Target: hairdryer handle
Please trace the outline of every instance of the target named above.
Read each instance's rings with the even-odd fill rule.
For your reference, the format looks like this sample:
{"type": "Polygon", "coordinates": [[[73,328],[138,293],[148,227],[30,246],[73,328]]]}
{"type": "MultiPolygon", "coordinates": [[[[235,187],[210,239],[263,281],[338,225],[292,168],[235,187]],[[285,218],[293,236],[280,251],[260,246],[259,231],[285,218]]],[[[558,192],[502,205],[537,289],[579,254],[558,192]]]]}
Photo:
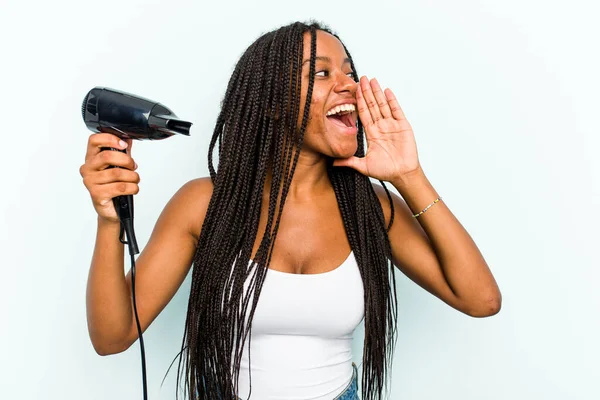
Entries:
{"type": "MultiPolygon", "coordinates": [[[[133,195],[120,195],[122,196],[117,196],[112,199],[115,210],[121,223],[120,241],[125,244],[129,244],[130,248],[134,250],[134,254],[138,254],[139,252],[136,239],[132,227],[133,225],[134,209],[133,195]],[[125,241],[124,234],[127,230],[127,241],[125,241]]],[[[123,150],[109,147],[103,147],[99,150],[104,151],[104,150],[119,151],[125,153],[127,152],[124,148],[123,150]]],[[[117,166],[109,166],[106,168],[122,168],[117,166]]]]}

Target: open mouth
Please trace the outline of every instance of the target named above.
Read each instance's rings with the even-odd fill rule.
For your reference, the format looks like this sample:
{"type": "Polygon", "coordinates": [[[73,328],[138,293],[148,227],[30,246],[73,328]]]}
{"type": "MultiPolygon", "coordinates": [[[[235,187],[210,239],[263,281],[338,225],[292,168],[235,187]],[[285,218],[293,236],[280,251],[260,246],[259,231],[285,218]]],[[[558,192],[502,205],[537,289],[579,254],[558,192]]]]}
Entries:
{"type": "Polygon", "coordinates": [[[328,116],[327,118],[332,122],[337,125],[341,127],[345,127],[349,128],[355,126],[354,121],[354,119],[351,112],[341,115],[336,115],[328,116]]]}
{"type": "Polygon", "coordinates": [[[353,130],[356,128],[355,117],[355,106],[352,104],[346,104],[339,106],[337,106],[330,110],[326,115],[327,119],[335,125],[341,128],[353,130]]]}

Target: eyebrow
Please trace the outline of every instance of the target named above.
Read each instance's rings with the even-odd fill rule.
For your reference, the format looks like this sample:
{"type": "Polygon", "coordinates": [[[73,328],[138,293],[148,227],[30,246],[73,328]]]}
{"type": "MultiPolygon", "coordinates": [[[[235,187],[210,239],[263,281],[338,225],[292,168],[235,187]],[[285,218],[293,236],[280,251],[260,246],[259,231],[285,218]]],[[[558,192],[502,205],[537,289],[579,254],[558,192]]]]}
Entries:
{"type": "MultiPolygon", "coordinates": [[[[331,63],[331,58],[326,56],[317,56],[316,59],[316,61],[322,61],[326,62],[331,63]]],[[[351,64],[351,62],[350,58],[345,58],[343,64],[351,64]]],[[[307,64],[305,63],[310,62],[310,59],[305,59],[307,60],[304,60],[302,65],[307,64]]]]}

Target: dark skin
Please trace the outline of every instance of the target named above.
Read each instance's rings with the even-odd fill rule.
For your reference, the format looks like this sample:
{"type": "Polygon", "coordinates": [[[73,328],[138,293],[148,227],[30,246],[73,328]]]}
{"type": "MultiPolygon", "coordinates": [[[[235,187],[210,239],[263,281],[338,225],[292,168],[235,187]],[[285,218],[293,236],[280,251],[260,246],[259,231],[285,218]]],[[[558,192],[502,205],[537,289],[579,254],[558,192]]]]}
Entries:
{"type": "MultiPolygon", "coordinates": [[[[377,81],[362,77],[358,84],[349,76],[351,68],[342,45],[334,36],[318,30],[316,73],[309,122],[295,172],[286,201],[270,265],[271,269],[294,274],[317,274],[334,270],[347,258],[351,250],[333,189],[326,172],[326,157],[337,158],[335,165],[347,165],[366,175],[391,183],[403,197],[392,194],[395,210],[395,219],[389,234],[394,264],[414,282],[459,311],[475,317],[489,316],[499,312],[501,301],[500,291],[484,259],[469,235],[441,200],[417,219],[412,217],[439,196],[419,166],[413,132],[393,94],[389,89],[382,91],[377,81]],[[354,103],[357,110],[352,115],[354,122],[358,117],[366,128],[367,155],[359,160],[353,156],[357,148],[357,137],[350,130],[341,128],[325,116],[339,102],[354,103]]],[[[117,152],[99,152],[100,146],[123,148],[116,136],[108,134],[90,135],[86,160],[80,171],[98,214],[98,234],[88,281],[87,302],[88,328],[93,345],[99,354],[112,354],[126,350],[137,338],[130,293],[130,273],[123,277],[123,245],[118,242],[119,224],[109,199],[120,194],[137,193],[139,180],[131,153],[131,141],[127,142],[128,154],[117,152]],[[104,169],[109,165],[118,165],[127,169],[104,169]]],[[[142,329],[146,329],[174,296],[189,271],[212,191],[210,177],[189,181],[173,196],[160,215],[149,240],[137,260],[136,293],[138,312],[142,329]]],[[[266,226],[270,181],[270,175],[266,181],[258,233],[253,252],[255,256],[266,226]]],[[[383,209],[387,225],[391,211],[385,191],[379,184],[373,184],[383,209]]],[[[309,63],[303,64],[302,105],[306,97],[309,63]]],[[[304,59],[310,58],[310,34],[305,34],[304,59]]]]}

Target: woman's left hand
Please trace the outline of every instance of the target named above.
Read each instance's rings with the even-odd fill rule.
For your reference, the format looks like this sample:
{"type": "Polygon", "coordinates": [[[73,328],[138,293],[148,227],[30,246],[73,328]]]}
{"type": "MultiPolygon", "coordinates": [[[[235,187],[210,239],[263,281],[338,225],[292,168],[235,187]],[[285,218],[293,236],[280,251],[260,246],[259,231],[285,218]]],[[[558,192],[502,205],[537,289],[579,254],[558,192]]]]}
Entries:
{"type": "Polygon", "coordinates": [[[390,89],[382,91],[376,79],[369,79],[363,75],[360,80],[357,90],[357,102],[358,116],[364,127],[367,141],[367,149],[364,157],[352,157],[334,160],[334,166],[345,166],[350,167],[365,175],[384,181],[396,181],[420,169],[420,165],[413,131],[393,93],[390,89]]]}

